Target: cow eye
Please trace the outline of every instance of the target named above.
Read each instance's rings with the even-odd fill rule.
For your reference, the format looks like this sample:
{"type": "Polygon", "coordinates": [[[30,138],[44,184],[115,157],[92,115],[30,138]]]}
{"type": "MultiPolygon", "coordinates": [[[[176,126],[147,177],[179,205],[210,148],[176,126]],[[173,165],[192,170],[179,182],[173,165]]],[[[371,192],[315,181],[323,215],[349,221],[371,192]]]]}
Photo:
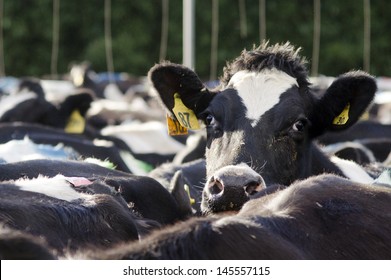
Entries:
{"type": "Polygon", "coordinates": [[[294,123],[292,127],[294,131],[300,132],[304,130],[306,124],[306,120],[302,119],[304,120],[299,120],[294,123]]]}
{"type": "Polygon", "coordinates": [[[205,119],[205,124],[208,126],[214,125],[216,122],[215,117],[213,115],[209,114],[208,114],[205,119]]]}

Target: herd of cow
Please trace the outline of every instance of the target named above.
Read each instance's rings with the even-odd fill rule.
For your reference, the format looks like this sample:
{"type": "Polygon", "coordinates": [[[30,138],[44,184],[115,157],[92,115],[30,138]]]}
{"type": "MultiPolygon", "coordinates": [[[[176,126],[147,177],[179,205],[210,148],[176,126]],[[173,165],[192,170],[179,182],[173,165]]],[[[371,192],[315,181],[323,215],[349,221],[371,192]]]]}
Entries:
{"type": "Polygon", "coordinates": [[[299,55],[300,50],[289,43],[271,45],[263,42],[259,47],[244,51],[235,59],[227,64],[217,87],[209,88],[189,67],[165,61],[152,67],[145,82],[130,78],[115,85],[97,80],[88,64],[75,65],[66,81],[57,84],[31,78],[20,79],[11,90],[2,90],[0,105],[0,259],[391,259],[391,123],[380,121],[379,112],[391,114],[391,110],[383,110],[389,103],[375,103],[376,96],[379,92],[376,79],[363,71],[353,71],[343,74],[322,88],[310,82],[305,59],[299,55]]]}

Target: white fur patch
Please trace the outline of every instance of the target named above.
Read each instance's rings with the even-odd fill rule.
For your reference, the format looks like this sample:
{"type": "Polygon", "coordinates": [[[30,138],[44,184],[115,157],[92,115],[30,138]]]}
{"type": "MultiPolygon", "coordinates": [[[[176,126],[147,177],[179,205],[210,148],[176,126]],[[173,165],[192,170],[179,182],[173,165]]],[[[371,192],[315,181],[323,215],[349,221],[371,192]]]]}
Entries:
{"type": "Polygon", "coordinates": [[[376,184],[380,184],[389,185],[390,188],[391,186],[391,168],[387,168],[389,169],[384,170],[380,175],[374,182],[376,184]]]}
{"type": "Polygon", "coordinates": [[[124,124],[116,126],[109,126],[101,130],[102,135],[109,136],[115,136],[126,142],[127,145],[136,153],[144,154],[147,153],[156,153],[162,155],[174,154],[182,150],[185,146],[168,135],[166,125],[157,121],[149,121],[151,122],[139,123],[135,122],[128,124],[124,124]]]}
{"type": "Polygon", "coordinates": [[[345,176],[354,181],[361,183],[373,183],[374,179],[368,175],[368,173],[360,166],[356,163],[352,161],[341,159],[335,156],[333,156],[330,158],[332,162],[338,166],[341,170],[345,176]]]}
{"type": "Polygon", "coordinates": [[[272,69],[265,69],[258,73],[245,70],[235,73],[230,80],[228,87],[232,87],[236,89],[244,104],[247,109],[246,117],[253,121],[251,124],[254,127],[264,113],[274,107],[280,100],[280,95],[293,86],[298,86],[296,79],[283,72],[274,68],[272,69]]]}
{"type": "Polygon", "coordinates": [[[52,197],[70,202],[77,199],[85,199],[90,197],[90,195],[80,193],[74,190],[64,176],[60,175],[51,178],[45,177],[40,177],[32,179],[20,179],[15,181],[15,185],[19,187],[21,190],[39,193],[52,197]]]}

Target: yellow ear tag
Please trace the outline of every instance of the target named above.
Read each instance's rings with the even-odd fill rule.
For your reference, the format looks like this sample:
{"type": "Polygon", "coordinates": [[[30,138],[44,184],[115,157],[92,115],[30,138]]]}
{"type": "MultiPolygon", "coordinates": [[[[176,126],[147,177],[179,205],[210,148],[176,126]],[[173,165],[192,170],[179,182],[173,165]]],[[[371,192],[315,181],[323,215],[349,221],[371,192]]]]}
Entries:
{"type": "Polygon", "coordinates": [[[172,110],[180,124],[185,128],[195,130],[200,128],[199,125],[198,120],[193,111],[185,106],[180,98],[179,94],[175,92],[174,97],[174,107],[172,110]]]}
{"type": "Polygon", "coordinates": [[[84,132],[85,126],[85,120],[81,115],[79,111],[80,110],[74,110],[70,116],[68,120],[67,124],[64,129],[66,133],[75,133],[80,134],[84,132]]]}
{"type": "Polygon", "coordinates": [[[350,104],[349,102],[341,113],[340,115],[335,118],[334,117],[333,124],[336,125],[342,125],[346,124],[349,118],[349,114],[350,104]]]}
{"type": "Polygon", "coordinates": [[[168,134],[172,136],[179,135],[184,135],[188,134],[188,130],[187,128],[182,126],[177,120],[172,118],[172,117],[168,115],[166,116],[167,124],[168,134]]]}
{"type": "Polygon", "coordinates": [[[191,205],[195,204],[195,199],[191,197],[190,193],[190,189],[188,185],[186,184],[185,183],[184,188],[185,190],[188,195],[189,199],[191,205]]]}

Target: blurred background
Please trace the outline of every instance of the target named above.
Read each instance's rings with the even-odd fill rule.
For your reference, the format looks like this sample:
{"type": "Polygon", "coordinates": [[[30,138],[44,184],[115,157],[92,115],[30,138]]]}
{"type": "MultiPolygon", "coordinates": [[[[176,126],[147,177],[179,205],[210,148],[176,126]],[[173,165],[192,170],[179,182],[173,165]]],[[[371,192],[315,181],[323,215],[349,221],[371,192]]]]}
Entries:
{"type": "MultiPolygon", "coordinates": [[[[336,76],[354,69],[363,69],[376,77],[378,89],[375,99],[362,119],[370,122],[372,130],[357,128],[368,132],[374,139],[373,128],[378,125],[390,127],[391,121],[391,20],[388,14],[391,9],[391,1],[379,0],[305,0],[152,0],[146,1],[124,0],[0,0],[0,164],[30,159],[59,157],[64,158],[107,161],[116,169],[137,174],[147,174],[164,163],[182,164],[205,156],[205,134],[203,130],[191,131],[186,135],[167,135],[166,114],[146,77],[150,68],[164,59],[193,68],[209,89],[216,86],[226,63],[237,57],[243,49],[250,49],[267,39],[270,45],[289,41],[297,47],[302,47],[301,54],[307,58],[312,88],[321,95],[336,76]]],[[[374,145],[382,147],[382,157],[371,156],[368,161],[390,162],[391,136],[389,132],[384,139],[376,139],[374,145]]],[[[353,158],[362,164],[364,160],[353,158]]]]}
{"type": "MultiPolygon", "coordinates": [[[[156,0],[142,1],[120,0],[22,0],[0,0],[0,29],[0,76],[12,76],[59,77],[70,70],[70,64],[88,61],[96,72],[125,72],[137,76],[144,76],[151,66],[163,59],[182,64],[183,16],[183,0],[156,0]]],[[[352,69],[363,69],[377,76],[391,76],[391,20],[389,14],[391,7],[391,1],[381,0],[345,0],[308,0],[304,1],[292,0],[224,0],[194,1],[194,67],[200,77],[206,80],[213,80],[221,74],[226,61],[235,58],[243,48],[251,48],[265,38],[272,43],[288,41],[302,48],[302,54],[309,60],[309,68],[313,76],[320,75],[334,76],[352,69]]]]}

